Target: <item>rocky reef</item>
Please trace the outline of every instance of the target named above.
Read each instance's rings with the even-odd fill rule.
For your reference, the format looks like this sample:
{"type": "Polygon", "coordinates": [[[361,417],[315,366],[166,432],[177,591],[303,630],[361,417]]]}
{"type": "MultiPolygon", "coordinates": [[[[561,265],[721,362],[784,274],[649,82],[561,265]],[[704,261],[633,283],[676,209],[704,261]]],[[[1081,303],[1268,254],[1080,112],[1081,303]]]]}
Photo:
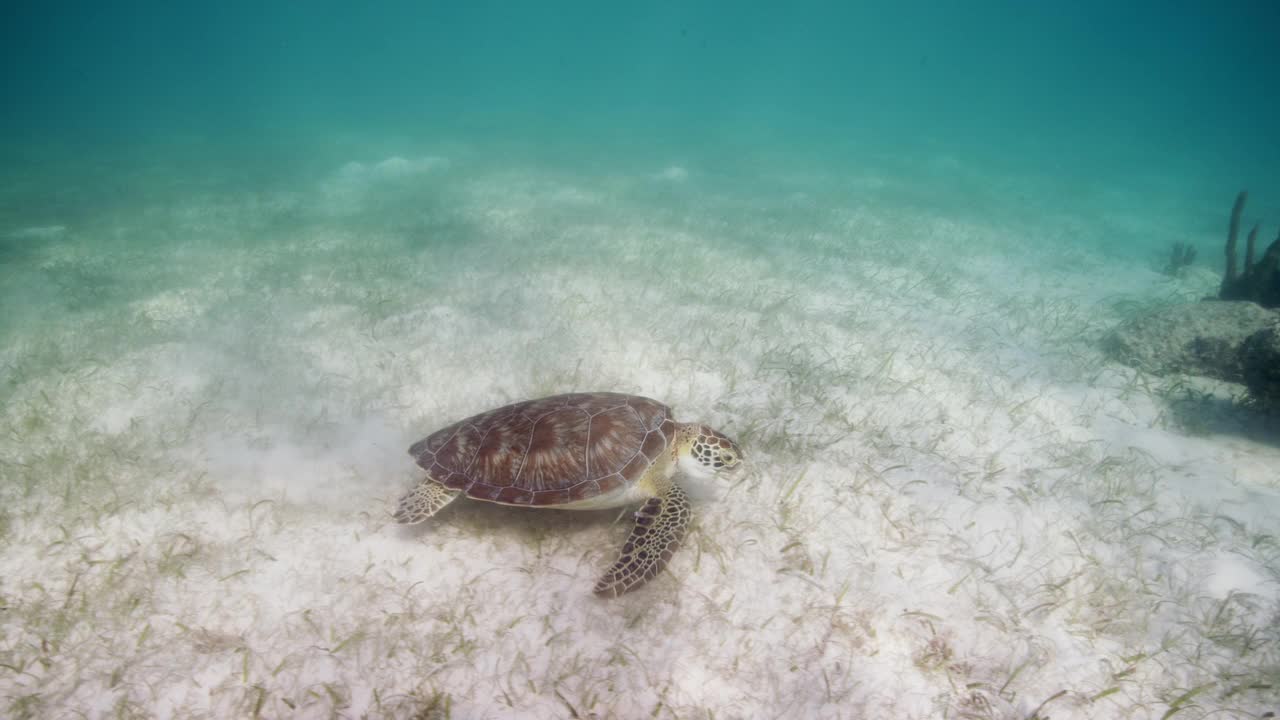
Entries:
{"type": "Polygon", "coordinates": [[[1104,338],[1104,348],[1115,360],[1157,375],[1180,373],[1203,376],[1246,385],[1252,404],[1267,412],[1280,412],[1280,235],[1259,257],[1256,251],[1260,227],[1256,224],[1247,236],[1242,266],[1238,265],[1238,237],[1248,193],[1240,192],[1233,204],[1225,248],[1226,266],[1218,297],[1198,302],[1159,308],[1127,320],[1104,338]]]}
{"type": "Polygon", "coordinates": [[[1240,191],[1233,205],[1225,250],[1226,267],[1219,295],[1220,300],[1244,300],[1254,302],[1265,308],[1280,308],[1280,233],[1259,258],[1255,260],[1260,225],[1255,224],[1247,237],[1242,269],[1237,272],[1237,243],[1241,219],[1247,199],[1247,191],[1240,191]]]}

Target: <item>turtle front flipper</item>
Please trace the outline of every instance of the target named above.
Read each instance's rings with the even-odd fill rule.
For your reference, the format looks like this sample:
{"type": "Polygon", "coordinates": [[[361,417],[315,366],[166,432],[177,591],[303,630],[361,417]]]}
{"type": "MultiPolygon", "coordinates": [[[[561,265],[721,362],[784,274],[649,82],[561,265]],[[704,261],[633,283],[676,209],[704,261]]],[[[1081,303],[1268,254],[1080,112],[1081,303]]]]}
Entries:
{"type": "Polygon", "coordinates": [[[428,476],[400,499],[394,517],[395,521],[400,524],[415,524],[423,521],[434,515],[456,497],[460,491],[446,487],[428,476]]]}
{"type": "Polygon", "coordinates": [[[601,596],[617,597],[639,586],[654,577],[665,567],[686,533],[691,513],[688,498],[679,485],[672,483],[664,494],[648,500],[635,515],[635,525],[617,560],[595,586],[594,592],[601,596]]]}

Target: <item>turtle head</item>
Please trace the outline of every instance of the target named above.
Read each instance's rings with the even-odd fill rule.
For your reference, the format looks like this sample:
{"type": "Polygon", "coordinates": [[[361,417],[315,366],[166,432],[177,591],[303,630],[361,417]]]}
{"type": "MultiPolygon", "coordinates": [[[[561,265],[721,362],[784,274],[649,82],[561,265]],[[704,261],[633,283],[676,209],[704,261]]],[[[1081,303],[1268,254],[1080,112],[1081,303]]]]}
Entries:
{"type": "Polygon", "coordinates": [[[742,466],[743,454],[735,442],[721,433],[704,425],[691,424],[685,427],[684,437],[678,446],[678,460],[680,469],[686,473],[697,477],[728,476],[736,474],[742,466]]]}

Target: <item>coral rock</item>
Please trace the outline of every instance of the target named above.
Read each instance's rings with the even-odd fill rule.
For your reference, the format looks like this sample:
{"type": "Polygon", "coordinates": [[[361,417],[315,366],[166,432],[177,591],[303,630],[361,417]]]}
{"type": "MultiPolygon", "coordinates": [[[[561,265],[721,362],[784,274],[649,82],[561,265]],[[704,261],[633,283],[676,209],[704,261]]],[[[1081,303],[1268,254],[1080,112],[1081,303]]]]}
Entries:
{"type": "Polygon", "coordinates": [[[1183,373],[1206,376],[1234,382],[1243,382],[1244,374],[1240,353],[1246,339],[1280,321],[1280,315],[1251,302],[1210,301],[1166,307],[1129,320],[1111,332],[1105,340],[1105,348],[1112,357],[1128,365],[1156,374],[1183,373]]]}
{"type": "Polygon", "coordinates": [[[1272,325],[1249,336],[1242,345],[1240,352],[1240,361],[1244,381],[1254,401],[1269,409],[1280,409],[1280,319],[1272,325]]]}

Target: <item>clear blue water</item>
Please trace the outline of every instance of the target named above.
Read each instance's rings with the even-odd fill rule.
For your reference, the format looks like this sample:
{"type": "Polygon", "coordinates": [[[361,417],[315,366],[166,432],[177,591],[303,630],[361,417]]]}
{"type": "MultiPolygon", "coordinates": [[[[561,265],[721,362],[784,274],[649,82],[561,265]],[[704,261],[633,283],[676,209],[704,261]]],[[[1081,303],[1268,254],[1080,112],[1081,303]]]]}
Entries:
{"type": "Polygon", "coordinates": [[[573,143],[579,152],[644,153],[646,148],[692,146],[730,158],[775,151],[840,161],[873,150],[902,155],[947,154],[975,163],[1046,173],[1063,183],[1102,184],[1146,176],[1227,197],[1239,186],[1274,189],[1280,164],[1274,119],[1280,114],[1280,7],[1263,2],[1112,2],[1034,3],[1008,2],[819,2],[767,3],[655,2],[611,9],[594,2],[341,3],[25,3],[8,11],[2,37],[5,149],[11,155],[28,142],[97,143],[177,135],[221,143],[324,137],[345,133],[423,137],[441,133],[535,144],[573,143]]]}

